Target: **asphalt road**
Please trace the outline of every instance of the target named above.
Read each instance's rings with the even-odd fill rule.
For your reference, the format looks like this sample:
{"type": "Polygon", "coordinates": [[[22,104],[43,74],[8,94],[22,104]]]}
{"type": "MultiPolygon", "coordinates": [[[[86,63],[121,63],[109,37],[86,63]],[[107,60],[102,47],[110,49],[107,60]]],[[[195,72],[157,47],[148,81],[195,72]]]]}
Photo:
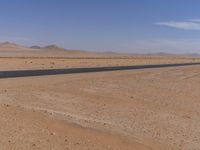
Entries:
{"type": "Polygon", "coordinates": [[[5,71],[0,71],[0,78],[12,78],[23,77],[40,76],[54,75],[65,74],[85,73],[99,72],[112,71],[129,70],[145,69],[150,68],[159,68],[170,67],[187,66],[196,65],[200,65],[200,61],[199,63],[191,63],[173,64],[162,64],[148,65],[144,65],[126,66],[120,66],[106,67],[102,67],[84,68],[75,68],[57,69],[39,70],[23,70],[5,71]]]}

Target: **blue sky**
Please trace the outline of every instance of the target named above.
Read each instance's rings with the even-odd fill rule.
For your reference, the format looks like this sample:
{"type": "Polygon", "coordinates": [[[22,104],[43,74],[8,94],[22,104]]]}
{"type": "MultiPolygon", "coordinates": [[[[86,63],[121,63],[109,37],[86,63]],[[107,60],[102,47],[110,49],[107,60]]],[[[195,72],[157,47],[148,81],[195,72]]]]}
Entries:
{"type": "Polygon", "coordinates": [[[69,49],[81,49],[99,51],[114,51],[121,52],[144,53],[158,52],[177,53],[200,53],[200,0],[126,0],[0,0],[0,41],[10,41],[28,45],[41,45],[56,44],[69,49]]]}

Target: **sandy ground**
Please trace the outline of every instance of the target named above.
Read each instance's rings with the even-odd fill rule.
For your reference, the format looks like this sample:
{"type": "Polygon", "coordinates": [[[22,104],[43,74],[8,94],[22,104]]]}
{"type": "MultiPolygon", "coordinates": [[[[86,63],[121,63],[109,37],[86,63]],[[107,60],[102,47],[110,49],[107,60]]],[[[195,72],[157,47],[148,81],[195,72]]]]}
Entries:
{"type": "Polygon", "coordinates": [[[104,57],[102,58],[94,59],[96,58],[87,59],[82,58],[78,59],[62,58],[57,58],[52,58],[4,58],[0,58],[0,70],[10,70],[37,69],[43,69],[64,68],[85,67],[90,67],[111,66],[118,66],[131,65],[150,64],[154,64],[175,63],[196,62],[200,62],[200,58],[187,58],[177,57],[179,58],[171,57],[145,57],[117,58],[112,58],[114,59],[104,57]]]}
{"type": "Polygon", "coordinates": [[[117,135],[113,135],[106,133],[94,130],[90,130],[73,124],[70,124],[65,121],[58,120],[50,118],[46,115],[37,112],[33,110],[26,110],[22,108],[18,107],[14,107],[9,105],[0,105],[0,111],[1,115],[0,122],[1,127],[0,130],[1,135],[0,138],[0,150],[6,150],[10,149],[15,150],[36,150],[34,149],[48,150],[53,149],[58,150],[77,150],[84,149],[82,150],[95,149],[100,150],[104,149],[106,150],[112,149],[119,150],[123,149],[132,150],[137,150],[139,149],[148,150],[151,148],[135,141],[126,139],[121,137],[117,135]]]}
{"type": "Polygon", "coordinates": [[[69,149],[129,149],[144,150],[149,149],[158,150],[162,149],[170,150],[174,149],[189,150],[200,150],[200,121],[199,117],[200,111],[200,104],[199,100],[200,94],[200,66],[191,66],[189,67],[180,67],[157,69],[150,69],[140,70],[82,74],[24,78],[8,79],[0,79],[0,112],[2,115],[0,119],[0,149],[69,149]]]}

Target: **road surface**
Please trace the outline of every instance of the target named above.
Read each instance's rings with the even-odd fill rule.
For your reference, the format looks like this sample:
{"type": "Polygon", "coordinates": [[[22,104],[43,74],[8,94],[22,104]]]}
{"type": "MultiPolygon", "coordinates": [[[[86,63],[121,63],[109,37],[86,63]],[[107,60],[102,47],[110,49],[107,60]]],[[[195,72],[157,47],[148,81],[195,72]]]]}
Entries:
{"type": "Polygon", "coordinates": [[[5,71],[0,71],[0,78],[12,78],[23,77],[40,76],[52,75],[67,74],[84,73],[100,72],[111,71],[129,70],[145,69],[150,68],[159,68],[170,67],[187,66],[196,65],[200,65],[200,61],[199,63],[191,63],[173,64],[162,64],[144,65],[126,66],[120,66],[106,67],[102,67],[84,68],[74,68],[56,69],[38,70],[23,70],[5,71]]]}

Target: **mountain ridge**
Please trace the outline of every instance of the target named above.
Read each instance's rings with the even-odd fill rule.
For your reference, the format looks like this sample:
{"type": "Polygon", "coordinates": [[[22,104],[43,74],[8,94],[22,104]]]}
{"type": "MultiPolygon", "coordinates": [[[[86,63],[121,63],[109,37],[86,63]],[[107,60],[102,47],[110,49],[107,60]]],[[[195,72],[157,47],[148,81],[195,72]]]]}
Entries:
{"type": "Polygon", "coordinates": [[[118,56],[155,56],[184,56],[199,57],[200,55],[200,54],[196,53],[192,53],[174,54],[162,52],[152,53],[146,53],[142,54],[134,53],[128,53],[110,52],[111,51],[105,52],[95,52],[83,50],[79,50],[67,49],[61,47],[54,44],[49,45],[45,46],[41,46],[35,45],[28,47],[29,46],[25,46],[11,42],[5,41],[7,42],[1,42],[0,45],[0,52],[25,52],[23,53],[30,52],[38,52],[49,53],[47,52],[54,53],[58,53],[73,54],[78,55],[76,54],[83,55],[102,55],[106,55],[113,56],[111,55],[118,56]]]}

